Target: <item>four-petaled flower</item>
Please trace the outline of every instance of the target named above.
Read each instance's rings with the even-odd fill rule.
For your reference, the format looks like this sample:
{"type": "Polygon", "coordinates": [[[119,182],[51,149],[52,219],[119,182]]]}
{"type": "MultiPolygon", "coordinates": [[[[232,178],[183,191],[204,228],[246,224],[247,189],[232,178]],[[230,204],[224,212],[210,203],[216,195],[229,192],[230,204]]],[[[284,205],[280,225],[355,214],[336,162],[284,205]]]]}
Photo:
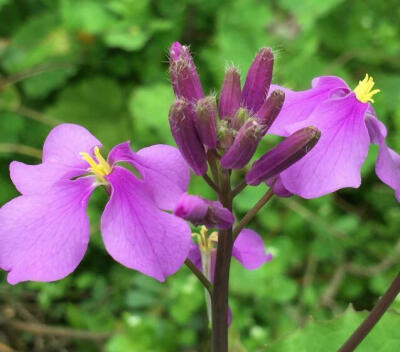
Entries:
{"type": "Polygon", "coordinates": [[[285,93],[286,98],[280,114],[271,127],[269,133],[286,137],[298,129],[313,125],[321,131],[321,137],[315,148],[299,161],[280,174],[275,192],[279,195],[288,195],[287,191],[305,198],[315,198],[345,187],[359,187],[361,182],[360,169],[367,156],[370,143],[378,144],[379,152],[376,164],[376,175],[385,183],[395,190],[396,196],[400,202],[400,156],[387,146],[385,140],[387,132],[383,123],[377,119],[375,112],[371,105],[373,95],[379,92],[377,89],[373,90],[374,80],[366,75],[365,79],[352,91],[342,79],[332,76],[324,76],[316,78],[312,81],[312,88],[304,91],[296,92],[280,87],[285,93]]]}
{"type": "Polygon", "coordinates": [[[119,263],[162,281],[168,276],[176,272],[187,257],[191,244],[190,229],[184,220],[164,211],[173,209],[175,204],[186,190],[189,182],[189,169],[177,149],[166,145],[154,145],[134,153],[127,142],[117,145],[110,152],[106,161],[98,151],[102,144],[84,128],[73,124],[62,124],[52,130],[44,143],[42,164],[28,165],[13,161],[10,166],[11,179],[21,195],[4,205],[0,210],[0,267],[9,272],[8,281],[12,284],[27,280],[42,281],[51,281],[60,279],[74,271],[86,252],[89,239],[89,220],[86,214],[87,203],[94,189],[102,184],[110,197],[101,218],[101,231],[106,250],[119,263]],[[118,161],[129,163],[137,170],[141,177],[118,165],[118,161]]]}

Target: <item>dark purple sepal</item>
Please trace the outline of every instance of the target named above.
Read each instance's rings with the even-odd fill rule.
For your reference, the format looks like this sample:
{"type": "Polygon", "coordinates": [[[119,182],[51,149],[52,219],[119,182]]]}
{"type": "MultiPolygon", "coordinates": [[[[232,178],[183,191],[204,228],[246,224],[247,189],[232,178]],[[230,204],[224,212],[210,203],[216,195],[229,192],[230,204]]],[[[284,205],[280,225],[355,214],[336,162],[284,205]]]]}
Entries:
{"type": "Polygon", "coordinates": [[[170,48],[169,64],[169,68],[172,85],[176,98],[183,98],[191,102],[194,102],[204,97],[204,95],[199,76],[192,57],[187,46],[182,46],[179,42],[174,42],[170,48]]]}
{"type": "Polygon", "coordinates": [[[259,124],[253,118],[249,118],[245,123],[240,129],[237,134],[232,145],[224,155],[221,159],[221,166],[226,169],[240,169],[244,167],[249,161],[253,155],[257,147],[261,137],[261,128],[259,124]]]}
{"type": "Polygon", "coordinates": [[[215,96],[208,96],[199,100],[196,105],[196,125],[199,136],[202,143],[206,146],[213,149],[217,148],[217,109],[215,96]]]}
{"type": "Polygon", "coordinates": [[[262,48],[257,54],[252,64],[249,69],[243,89],[242,94],[242,106],[246,107],[250,112],[255,113],[261,106],[266,98],[271,83],[274,59],[273,54],[270,48],[262,48]]]}
{"type": "Polygon", "coordinates": [[[218,107],[219,111],[219,115],[221,119],[226,119],[228,120],[233,117],[236,113],[240,106],[241,100],[241,94],[240,75],[238,69],[233,66],[227,69],[225,75],[224,81],[221,90],[218,107]]]}
{"type": "Polygon", "coordinates": [[[283,105],[285,97],[285,93],[281,90],[278,89],[273,91],[268,98],[264,102],[254,116],[262,127],[262,135],[265,135],[277,117],[283,105]]]}
{"type": "Polygon", "coordinates": [[[204,175],[207,170],[207,160],[205,151],[197,133],[194,122],[191,116],[192,113],[190,105],[186,101],[179,99],[172,104],[169,113],[169,120],[171,132],[183,157],[196,175],[204,175]]]}
{"type": "Polygon", "coordinates": [[[195,226],[204,225],[208,228],[213,228],[226,229],[231,227],[234,221],[234,218],[232,214],[228,209],[224,208],[220,202],[216,201],[211,201],[198,196],[195,196],[184,193],[178,202],[174,210],[175,215],[193,223],[195,226]]]}
{"type": "Polygon", "coordinates": [[[306,127],[297,131],[278,144],[278,145],[264,155],[258,160],[254,162],[250,170],[246,175],[246,182],[251,185],[258,185],[260,182],[265,181],[277,175],[292,165],[303,157],[315,146],[319,139],[321,134],[317,128],[310,126],[312,127],[306,127]]]}

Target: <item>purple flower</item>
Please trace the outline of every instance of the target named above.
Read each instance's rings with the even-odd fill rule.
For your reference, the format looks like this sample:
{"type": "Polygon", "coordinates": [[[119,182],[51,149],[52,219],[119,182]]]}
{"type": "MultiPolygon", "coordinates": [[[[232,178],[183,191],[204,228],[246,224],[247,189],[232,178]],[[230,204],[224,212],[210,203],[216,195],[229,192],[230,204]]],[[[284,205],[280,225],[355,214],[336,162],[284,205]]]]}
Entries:
{"type": "MultiPolygon", "coordinates": [[[[242,266],[248,270],[253,270],[258,268],[266,262],[272,260],[272,255],[265,252],[265,247],[262,238],[254,231],[250,229],[243,229],[236,239],[234,243],[232,255],[242,266]]],[[[207,249],[206,246],[210,251],[217,250],[212,246],[212,242],[217,242],[217,233],[213,233],[207,238],[198,241],[198,245],[192,242],[188,257],[201,271],[202,266],[201,259],[201,250],[207,249]]],[[[211,270],[211,281],[213,281],[213,270],[211,270]]],[[[215,263],[211,266],[214,267],[215,263]]]]}
{"type": "MultiPolygon", "coordinates": [[[[262,239],[255,231],[248,229],[243,229],[235,240],[233,248],[232,255],[242,266],[248,270],[253,270],[258,268],[266,262],[272,260],[272,255],[266,253],[264,244],[262,239]]],[[[188,257],[205,276],[212,282],[214,281],[214,274],[216,258],[216,250],[215,245],[218,241],[218,233],[214,232],[207,236],[207,230],[204,226],[199,234],[193,234],[197,239],[197,244],[192,242],[188,257]],[[209,263],[205,263],[204,260],[209,261],[209,263]]],[[[228,311],[228,325],[230,325],[232,318],[232,313],[230,309],[228,311]]]]}
{"type": "Polygon", "coordinates": [[[44,143],[42,164],[28,165],[15,161],[10,164],[11,179],[21,195],[4,205],[0,210],[0,267],[9,272],[8,281],[12,284],[28,280],[48,282],[60,279],[73,272],[85,254],[89,239],[89,220],[86,214],[87,203],[93,190],[101,184],[111,196],[101,217],[101,231],[106,250],[119,263],[162,281],[168,276],[177,271],[187,257],[190,246],[190,228],[183,220],[161,209],[172,209],[189,184],[189,170],[177,149],[164,145],[154,145],[134,153],[127,142],[114,146],[106,161],[100,154],[101,143],[84,128],[73,124],[62,124],[53,129],[44,143]],[[128,162],[140,173],[141,179],[125,168],[118,166],[118,162],[128,162]]]}
{"type": "Polygon", "coordinates": [[[231,227],[234,222],[233,214],[227,209],[223,207],[221,203],[217,201],[211,201],[198,196],[194,196],[184,193],[181,197],[174,210],[174,214],[186,220],[190,221],[195,225],[204,225],[208,228],[212,228],[227,229],[231,227]]]}
{"type": "Polygon", "coordinates": [[[359,187],[361,182],[360,169],[367,156],[369,145],[373,143],[379,145],[379,152],[376,164],[376,173],[381,180],[395,190],[397,198],[400,202],[400,156],[388,147],[385,141],[386,129],[382,122],[378,120],[372,107],[373,97],[379,90],[373,90],[374,80],[366,75],[365,79],[352,91],[341,78],[330,76],[324,76],[316,78],[312,81],[312,88],[308,90],[297,92],[282,88],[285,92],[286,97],[282,110],[268,133],[286,136],[303,127],[314,126],[321,131],[321,137],[317,144],[310,153],[280,174],[280,181],[287,190],[304,198],[311,198],[318,197],[345,187],[359,187]]]}

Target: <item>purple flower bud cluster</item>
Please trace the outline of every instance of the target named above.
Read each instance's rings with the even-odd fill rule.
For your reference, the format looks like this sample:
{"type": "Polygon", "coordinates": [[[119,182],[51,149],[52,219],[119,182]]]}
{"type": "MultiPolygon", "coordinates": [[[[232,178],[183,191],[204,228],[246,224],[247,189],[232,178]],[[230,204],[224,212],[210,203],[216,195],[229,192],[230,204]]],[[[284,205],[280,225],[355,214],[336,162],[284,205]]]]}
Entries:
{"type": "MultiPolygon", "coordinates": [[[[205,175],[207,171],[207,150],[215,150],[220,159],[220,164],[223,169],[242,169],[248,164],[255,152],[261,139],[268,131],[278,116],[286,98],[283,90],[277,89],[269,93],[272,77],[274,58],[271,48],[262,48],[257,54],[250,67],[242,89],[240,79],[240,74],[237,68],[233,66],[227,68],[218,101],[214,95],[205,96],[193,59],[187,47],[175,42],[170,49],[170,71],[172,86],[177,100],[173,104],[170,110],[169,119],[172,134],[182,155],[196,175],[205,175]]],[[[315,144],[318,140],[320,135],[317,129],[310,127],[295,133],[263,156],[259,161],[255,162],[246,179],[249,184],[257,184],[270,178],[289,167],[307,153],[315,144]]]]}

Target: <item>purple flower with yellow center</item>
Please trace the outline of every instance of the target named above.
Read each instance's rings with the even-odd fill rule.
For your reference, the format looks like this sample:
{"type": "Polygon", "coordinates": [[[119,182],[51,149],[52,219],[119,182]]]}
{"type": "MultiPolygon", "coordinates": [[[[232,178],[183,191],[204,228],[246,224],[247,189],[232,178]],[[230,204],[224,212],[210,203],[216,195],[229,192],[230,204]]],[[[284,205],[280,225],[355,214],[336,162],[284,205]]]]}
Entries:
{"type": "Polygon", "coordinates": [[[62,124],[52,130],[44,142],[42,164],[29,165],[14,161],[10,166],[11,179],[21,195],[7,203],[0,210],[0,267],[8,272],[8,283],[15,284],[22,281],[52,281],[60,279],[73,272],[85,254],[89,239],[89,221],[86,211],[87,203],[94,189],[100,186],[104,187],[110,197],[101,218],[101,233],[106,250],[116,261],[129,268],[137,270],[160,281],[177,271],[187,257],[191,245],[190,228],[183,220],[163,210],[173,210],[175,204],[186,190],[189,182],[189,169],[177,149],[166,145],[155,145],[133,152],[127,142],[115,146],[105,160],[100,153],[101,143],[83,127],[72,124],[62,124]],[[140,178],[130,171],[118,165],[119,161],[129,163],[140,173],[140,178]]]}
{"type": "MultiPolygon", "coordinates": [[[[260,267],[266,262],[271,261],[273,258],[272,254],[266,253],[265,247],[262,238],[254,231],[250,229],[243,229],[239,234],[235,240],[232,252],[232,256],[247,270],[254,270],[260,267]]],[[[192,236],[196,239],[196,243],[192,242],[191,248],[188,257],[205,276],[212,282],[214,281],[214,274],[216,258],[216,246],[218,242],[218,232],[212,232],[209,234],[207,229],[204,225],[198,233],[193,233],[192,236]]],[[[227,320],[230,325],[232,318],[231,310],[229,308],[227,320]]],[[[206,291],[206,297],[208,297],[208,293],[206,291]]],[[[210,307],[209,302],[208,305],[208,310],[210,307]]],[[[209,317],[211,316],[209,311],[209,317]]]]}
{"type": "Polygon", "coordinates": [[[379,152],[376,164],[376,175],[385,183],[395,190],[397,198],[400,202],[400,156],[386,145],[386,128],[382,122],[378,120],[372,106],[373,96],[380,91],[374,88],[374,82],[372,78],[367,75],[352,91],[342,79],[332,76],[324,76],[316,78],[312,81],[312,88],[304,91],[296,92],[280,87],[285,93],[285,101],[278,117],[270,128],[269,133],[283,136],[287,136],[300,129],[309,126],[314,126],[320,131],[321,136],[317,144],[307,155],[280,174],[279,185],[290,192],[305,198],[315,198],[346,187],[359,188],[361,181],[360,169],[367,156],[369,145],[373,143],[379,145],[379,152]]]}

